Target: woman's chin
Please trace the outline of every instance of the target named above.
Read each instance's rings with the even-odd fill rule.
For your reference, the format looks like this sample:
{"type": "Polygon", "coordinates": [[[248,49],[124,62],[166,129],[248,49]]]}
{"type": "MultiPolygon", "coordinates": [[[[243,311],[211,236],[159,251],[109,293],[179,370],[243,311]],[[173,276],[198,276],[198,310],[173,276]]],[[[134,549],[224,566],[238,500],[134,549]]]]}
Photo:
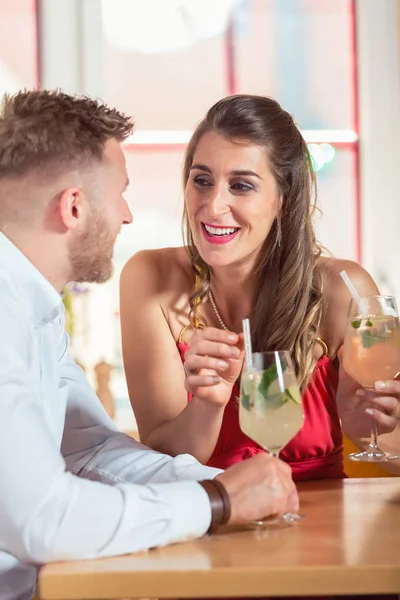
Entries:
{"type": "Polygon", "coordinates": [[[228,253],[215,251],[211,250],[205,250],[202,248],[198,248],[200,256],[205,263],[211,268],[218,268],[229,267],[236,264],[241,261],[238,260],[228,253]]]}
{"type": "Polygon", "coordinates": [[[244,271],[253,272],[255,268],[258,254],[257,252],[242,254],[238,252],[226,251],[220,251],[207,248],[196,246],[203,261],[212,269],[237,268],[244,269],[244,271]]]}

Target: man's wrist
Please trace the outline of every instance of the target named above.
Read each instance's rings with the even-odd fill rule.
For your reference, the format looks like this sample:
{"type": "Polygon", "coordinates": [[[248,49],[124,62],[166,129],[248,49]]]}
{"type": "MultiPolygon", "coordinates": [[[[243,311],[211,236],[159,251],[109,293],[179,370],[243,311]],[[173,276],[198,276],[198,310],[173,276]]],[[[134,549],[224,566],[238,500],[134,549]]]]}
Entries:
{"type": "Polygon", "coordinates": [[[219,527],[228,523],[231,515],[231,505],[229,496],[223,484],[218,479],[208,480],[200,481],[199,483],[206,492],[209,498],[211,509],[211,523],[207,533],[214,533],[219,527]]]}

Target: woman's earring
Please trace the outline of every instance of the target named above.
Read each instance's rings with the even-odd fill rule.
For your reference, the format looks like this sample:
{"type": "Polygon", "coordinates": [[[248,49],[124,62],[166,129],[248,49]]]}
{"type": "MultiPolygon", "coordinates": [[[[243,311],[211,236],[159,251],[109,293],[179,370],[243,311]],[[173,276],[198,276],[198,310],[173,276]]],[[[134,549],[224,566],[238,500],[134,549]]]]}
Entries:
{"type": "Polygon", "coordinates": [[[280,218],[277,217],[277,244],[279,248],[281,247],[282,235],[281,223],[280,218]]]}

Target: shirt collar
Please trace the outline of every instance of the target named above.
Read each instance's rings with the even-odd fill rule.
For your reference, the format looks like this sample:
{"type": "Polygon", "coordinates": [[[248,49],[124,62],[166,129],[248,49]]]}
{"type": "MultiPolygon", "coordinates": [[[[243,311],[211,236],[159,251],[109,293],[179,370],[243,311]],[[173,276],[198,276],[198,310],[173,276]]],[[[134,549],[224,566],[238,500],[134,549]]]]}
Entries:
{"type": "Polygon", "coordinates": [[[50,283],[36,268],[18,248],[0,231],[0,272],[6,273],[8,278],[12,281],[19,293],[19,299],[33,319],[36,325],[43,325],[52,320],[63,311],[63,306],[60,295],[50,283]]]}

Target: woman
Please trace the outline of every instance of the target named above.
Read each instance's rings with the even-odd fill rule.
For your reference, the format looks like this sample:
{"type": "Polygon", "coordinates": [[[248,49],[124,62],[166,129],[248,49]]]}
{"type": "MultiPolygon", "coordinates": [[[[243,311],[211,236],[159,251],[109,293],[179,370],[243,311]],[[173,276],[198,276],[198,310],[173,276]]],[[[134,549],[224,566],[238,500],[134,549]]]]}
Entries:
{"type": "Polygon", "coordinates": [[[340,387],[347,391],[336,398],[339,378],[337,353],[343,342],[350,296],[338,273],[345,268],[362,296],[379,292],[368,273],[355,263],[323,257],[315,238],[312,224],[315,177],[307,146],[291,116],[272,99],[254,96],[238,95],[223,99],[212,107],[197,128],[187,148],[183,171],[186,248],[170,248],[140,252],[130,259],[121,275],[121,313],[123,352],[129,393],[143,443],[168,454],[190,453],[204,463],[224,468],[263,450],[240,431],[238,419],[238,381],[243,364],[242,319],[250,315],[254,350],[290,349],[301,390],[306,416],[303,429],[285,448],[280,457],[291,464],[295,480],[344,476],[342,438],[338,407],[344,431],[360,447],[366,444],[370,429],[370,417],[364,410],[370,405],[382,432],[392,432],[396,424],[397,397],[379,395],[367,404],[363,397],[354,395],[358,385],[342,373],[340,387]]]}

